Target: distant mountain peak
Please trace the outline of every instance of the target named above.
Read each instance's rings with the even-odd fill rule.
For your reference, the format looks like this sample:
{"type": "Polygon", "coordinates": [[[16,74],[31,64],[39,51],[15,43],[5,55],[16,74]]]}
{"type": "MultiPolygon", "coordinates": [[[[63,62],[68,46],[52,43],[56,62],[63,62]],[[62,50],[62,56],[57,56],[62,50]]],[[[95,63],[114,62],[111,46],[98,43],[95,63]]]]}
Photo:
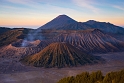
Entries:
{"type": "Polygon", "coordinates": [[[89,20],[86,22],[98,22],[94,20],[93,20],[89,20]]]}
{"type": "Polygon", "coordinates": [[[92,20],[88,20],[86,23],[90,25],[94,24],[95,23],[99,21],[92,20]]]}
{"type": "Polygon", "coordinates": [[[75,23],[78,22],[68,16],[64,14],[62,15],[60,15],[55,18],[49,22],[39,28],[42,29],[54,29],[61,26],[67,25],[71,23],[75,23]]]}
{"type": "Polygon", "coordinates": [[[73,19],[68,16],[64,14],[63,14],[58,16],[55,18],[60,18],[69,19],[73,19]]]}
{"type": "Polygon", "coordinates": [[[61,21],[59,20],[64,21],[73,21],[77,22],[75,20],[68,16],[64,14],[63,14],[61,15],[60,15],[53,19],[52,21],[54,20],[61,21]]]}
{"type": "Polygon", "coordinates": [[[56,17],[70,17],[64,14],[60,15],[56,17]]]}

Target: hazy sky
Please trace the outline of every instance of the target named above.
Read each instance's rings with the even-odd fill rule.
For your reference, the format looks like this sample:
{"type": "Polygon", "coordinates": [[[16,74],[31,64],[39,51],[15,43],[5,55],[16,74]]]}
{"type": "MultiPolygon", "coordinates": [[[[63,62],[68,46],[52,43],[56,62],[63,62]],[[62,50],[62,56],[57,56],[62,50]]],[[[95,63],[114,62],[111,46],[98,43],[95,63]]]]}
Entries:
{"type": "Polygon", "coordinates": [[[124,26],[124,0],[0,0],[0,26],[15,27],[28,27],[37,28],[41,26],[51,20],[57,16],[61,14],[65,14],[78,21],[84,22],[88,20],[95,20],[105,22],[110,22],[117,25],[122,26],[124,26]]]}

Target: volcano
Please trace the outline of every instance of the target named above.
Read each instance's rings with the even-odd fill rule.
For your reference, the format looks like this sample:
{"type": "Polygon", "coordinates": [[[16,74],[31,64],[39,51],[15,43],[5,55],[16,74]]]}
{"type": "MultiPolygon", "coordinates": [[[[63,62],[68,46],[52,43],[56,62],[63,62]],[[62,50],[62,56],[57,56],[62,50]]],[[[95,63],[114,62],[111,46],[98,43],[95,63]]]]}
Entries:
{"type": "Polygon", "coordinates": [[[55,29],[61,26],[64,26],[72,23],[76,23],[77,22],[68,16],[66,15],[60,15],[58,16],[49,22],[37,29],[55,29]]]}
{"type": "Polygon", "coordinates": [[[0,50],[0,57],[21,57],[34,54],[38,53],[38,52],[50,44],[48,43],[47,42],[38,40],[34,41],[27,41],[23,42],[23,40],[19,40],[15,42],[13,42],[13,43],[6,46],[3,46],[0,50]],[[22,43],[24,43],[26,44],[22,46],[22,43]]]}
{"type": "Polygon", "coordinates": [[[31,56],[26,57],[22,59],[21,58],[21,62],[26,63],[24,64],[32,65],[38,67],[59,67],[57,68],[65,67],[69,67],[81,65],[90,64],[96,63],[98,62],[97,58],[94,57],[96,56],[91,56],[87,54],[82,52],[82,51],[77,48],[76,48],[72,45],[67,43],[61,42],[56,42],[58,43],[53,43],[46,47],[41,51],[38,53],[31,56]]]}
{"type": "Polygon", "coordinates": [[[78,31],[73,30],[69,31],[71,30],[61,32],[60,34],[54,37],[51,41],[58,42],[66,42],[73,45],[78,48],[82,49],[82,50],[87,52],[90,53],[95,53],[96,51],[96,53],[100,52],[98,53],[110,52],[119,51],[124,47],[124,43],[107,34],[98,29],[88,29],[86,30],[76,30],[78,31]]]}

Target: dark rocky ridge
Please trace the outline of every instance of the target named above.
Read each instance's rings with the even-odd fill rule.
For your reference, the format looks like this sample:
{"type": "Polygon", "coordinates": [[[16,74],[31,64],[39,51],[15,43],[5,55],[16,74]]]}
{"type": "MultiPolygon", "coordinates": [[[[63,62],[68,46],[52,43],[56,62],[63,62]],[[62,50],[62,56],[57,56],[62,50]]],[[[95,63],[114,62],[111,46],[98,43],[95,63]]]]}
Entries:
{"type": "Polygon", "coordinates": [[[91,20],[88,21],[83,23],[84,24],[85,24],[90,27],[99,29],[103,31],[108,33],[119,34],[124,34],[124,28],[123,28],[119,26],[117,26],[108,22],[102,22],[91,20]]]}

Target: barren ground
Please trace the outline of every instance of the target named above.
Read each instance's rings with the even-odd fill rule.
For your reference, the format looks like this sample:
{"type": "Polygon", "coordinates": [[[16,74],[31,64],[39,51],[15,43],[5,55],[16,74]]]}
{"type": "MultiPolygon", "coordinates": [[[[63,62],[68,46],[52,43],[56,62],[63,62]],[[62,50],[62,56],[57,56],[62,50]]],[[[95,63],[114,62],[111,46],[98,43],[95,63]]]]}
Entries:
{"type": "Polygon", "coordinates": [[[75,75],[82,72],[86,71],[90,72],[100,70],[104,73],[102,74],[106,74],[107,72],[120,70],[123,69],[124,69],[124,52],[117,52],[113,53],[99,54],[93,54],[99,56],[100,56],[106,60],[106,63],[104,64],[102,64],[88,65],[80,67],[66,68],[56,69],[58,68],[37,68],[29,66],[22,65],[17,59],[18,58],[0,58],[0,83],[55,83],[60,79],[66,76],[70,76],[75,75]]]}

